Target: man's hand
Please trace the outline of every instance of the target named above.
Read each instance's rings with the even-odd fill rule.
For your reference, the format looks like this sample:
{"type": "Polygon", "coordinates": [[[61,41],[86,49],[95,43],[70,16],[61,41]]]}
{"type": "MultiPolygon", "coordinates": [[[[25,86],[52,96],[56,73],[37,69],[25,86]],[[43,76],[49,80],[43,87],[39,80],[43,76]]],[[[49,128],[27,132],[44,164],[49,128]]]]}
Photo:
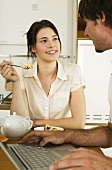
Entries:
{"type": "Polygon", "coordinates": [[[68,137],[68,135],[67,131],[40,131],[42,132],[38,131],[32,131],[30,132],[23,137],[19,142],[20,143],[35,143],[33,142],[39,143],[40,146],[43,146],[50,142],[50,143],[55,144],[61,144],[65,142],[66,142],[66,137],[68,137]]]}
{"type": "Polygon", "coordinates": [[[56,170],[60,169],[61,170],[61,169],[72,170],[94,170],[92,169],[97,170],[112,170],[112,158],[109,158],[94,151],[82,148],[80,148],[73,151],[73,152],[65,156],[54,162],[54,164],[50,165],[49,170],[56,170]]]}

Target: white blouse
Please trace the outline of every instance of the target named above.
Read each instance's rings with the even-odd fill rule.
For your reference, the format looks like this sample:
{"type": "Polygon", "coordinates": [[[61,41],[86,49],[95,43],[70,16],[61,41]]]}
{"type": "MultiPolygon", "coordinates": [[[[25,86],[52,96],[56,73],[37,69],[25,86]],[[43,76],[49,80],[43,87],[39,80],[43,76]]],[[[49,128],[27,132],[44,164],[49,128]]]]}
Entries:
{"type": "Polygon", "coordinates": [[[26,91],[29,107],[30,113],[30,117],[33,119],[57,119],[62,118],[71,117],[70,104],[69,106],[70,97],[70,93],[77,90],[78,89],[82,86],[84,86],[84,80],[82,76],[80,67],[77,64],[69,63],[57,60],[58,64],[58,69],[57,76],[55,80],[52,84],[50,90],[49,95],[47,96],[42,88],[41,83],[37,75],[37,69],[38,65],[36,60],[33,65],[33,68],[28,70],[22,69],[20,68],[16,69],[19,76],[20,77],[21,89],[26,91]]]}

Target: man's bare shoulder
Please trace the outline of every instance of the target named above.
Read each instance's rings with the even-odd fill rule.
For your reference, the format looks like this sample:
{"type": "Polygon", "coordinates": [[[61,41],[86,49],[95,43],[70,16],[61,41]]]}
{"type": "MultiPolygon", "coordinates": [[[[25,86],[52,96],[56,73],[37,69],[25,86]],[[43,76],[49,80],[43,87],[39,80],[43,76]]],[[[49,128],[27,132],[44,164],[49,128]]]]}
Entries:
{"type": "Polygon", "coordinates": [[[112,131],[112,123],[110,122],[108,122],[108,125],[111,129],[112,131]]]}
{"type": "Polygon", "coordinates": [[[108,121],[108,125],[112,130],[112,115],[110,115],[109,122],[108,121]]]}

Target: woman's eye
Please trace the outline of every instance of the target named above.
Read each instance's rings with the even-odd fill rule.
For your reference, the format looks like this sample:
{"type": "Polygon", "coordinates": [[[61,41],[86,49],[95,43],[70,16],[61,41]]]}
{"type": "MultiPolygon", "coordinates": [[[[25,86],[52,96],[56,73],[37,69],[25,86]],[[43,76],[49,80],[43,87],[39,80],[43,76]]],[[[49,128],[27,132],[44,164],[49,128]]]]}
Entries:
{"type": "Polygon", "coordinates": [[[57,41],[58,39],[58,37],[56,37],[52,40],[57,41]]]}
{"type": "Polygon", "coordinates": [[[40,42],[45,43],[47,42],[47,40],[43,40],[40,42]]]}

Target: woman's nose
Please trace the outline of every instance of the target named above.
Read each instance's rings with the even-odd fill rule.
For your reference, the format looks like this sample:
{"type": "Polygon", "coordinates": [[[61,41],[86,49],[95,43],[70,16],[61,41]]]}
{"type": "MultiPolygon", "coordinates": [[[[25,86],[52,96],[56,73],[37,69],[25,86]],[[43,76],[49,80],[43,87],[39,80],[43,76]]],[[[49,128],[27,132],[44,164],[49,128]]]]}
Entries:
{"type": "Polygon", "coordinates": [[[51,41],[49,43],[49,47],[51,48],[55,46],[55,43],[51,41]]]}

